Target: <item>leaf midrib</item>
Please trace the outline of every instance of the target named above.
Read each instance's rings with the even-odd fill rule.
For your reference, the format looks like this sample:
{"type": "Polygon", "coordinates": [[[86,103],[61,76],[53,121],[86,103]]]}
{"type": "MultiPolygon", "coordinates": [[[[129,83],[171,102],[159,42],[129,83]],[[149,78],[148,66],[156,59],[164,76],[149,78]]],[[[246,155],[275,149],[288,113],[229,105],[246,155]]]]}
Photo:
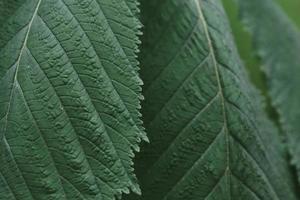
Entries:
{"type": "MultiPolygon", "coordinates": [[[[231,172],[230,165],[230,153],[229,140],[230,136],[234,138],[235,137],[231,136],[228,128],[228,123],[225,105],[225,101],[224,93],[221,82],[221,76],[219,70],[218,64],[215,54],[216,56],[215,51],[212,42],[208,27],[208,24],[204,16],[201,5],[200,0],[195,0],[199,14],[199,18],[200,17],[203,24],[205,34],[207,38],[208,46],[209,44],[209,49],[213,59],[214,67],[217,79],[217,83],[218,85],[221,98],[223,114],[225,129],[227,158],[227,162],[226,164],[227,166],[223,176],[226,176],[226,181],[228,189],[229,189],[228,194],[229,199],[232,199],[231,191],[230,186],[230,178],[231,174],[233,175],[235,174],[231,172]]],[[[278,200],[279,198],[277,193],[274,189],[272,184],[270,184],[271,187],[274,192],[276,196],[278,200]]],[[[267,177],[267,181],[269,182],[269,180],[267,177]]],[[[264,173],[265,173],[263,169],[262,171],[264,173]]],[[[251,191],[251,188],[247,188],[250,189],[251,191]]]]}
{"type": "MultiPolygon", "coordinates": [[[[6,146],[8,151],[11,155],[12,158],[15,162],[16,164],[16,161],[14,157],[5,135],[7,129],[8,121],[8,115],[10,111],[13,94],[16,87],[18,71],[22,55],[23,55],[23,52],[26,47],[29,35],[32,25],[32,24],[37,13],[42,0],[39,0],[37,4],[33,14],[27,26],[27,31],[25,36],[24,41],[19,54],[16,63],[12,66],[15,66],[15,73],[13,77],[13,84],[12,88],[10,92],[10,95],[8,103],[7,111],[5,115],[5,119],[4,130],[3,139],[4,143],[6,146]]],[[[16,166],[17,168],[20,172],[20,174],[27,188],[30,193],[31,199],[34,199],[30,190],[27,182],[21,171],[18,166],[17,164],[16,166]]],[[[15,192],[9,187],[11,187],[8,183],[8,186],[12,192],[16,200],[15,192]]]]}
{"type": "MultiPolygon", "coordinates": [[[[27,29],[23,44],[22,46],[18,57],[17,60],[13,66],[15,65],[16,67],[14,76],[13,81],[13,86],[10,93],[9,103],[8,105],[7,112],[5,118],[6,118],[5,122],[4,131],[5,133],[7,126],[8,114],[10,109],[11,99],[12,101],[13,91],[15,90],[17,78],[19,66],[20,64],[21,58],[23,54],[23,52],[26,47],[29,35],[34,19],[37,14],[38,10],[42,0],[39,0],[32,16],[29,22],[26,26],[27,26],[27,29]]],[[[5,134],[4,137],[5,139],[5,134]]]]}
{"type": "MultiPolygon", "coordinates": [[[[226,156],[227,154],[226,163],[226,168],[223,175],[221,175],[221,177],[225,176],[227,185],[228,185],[229,190],[228,195],[229,199],[231,199],[230,184],[230,168],[229,164],[230,160],[229,153],[229,135],[227,119],[225,107],[225,101],[223,89],[221,83],[219,70],[216,59],[214,48],[212,44],[212,43],[205,18],[203,14],[202,9],[200,4],[200,0],[194,0],[197,7],[197,12],[198,10],[199,17],[198,21],[202,22],[203,28],[204,26],[204,31],[208,45],[209,51],[209,56],[210,54],[213,62],[214,68],[214,69],[217,81],[218,89],[217,95],[215,96],[220,96],[221,103],[222,107],[222,112],[224,123],[222,130],[224,130],[226,142],[226,156]]],[[[173,190],[184,178],[186,174],[187,173],[184,174],[176,184],[172,186],[162,198],[164,200],[168,199],[168,196],[173,190]]],[[[216,137],[215,139],[221,134],[224,132],[220,130],[220,132],[216,137]]],[[[213,187],[211,191],[206,195],[209,196],[210,194],[214,188],[213,187]]]]}
{"type": "MultiPolygon", "coordinates": [[[[229,136],[225,106],[225,100],[223,92],[223,89],[221,84],[220,75],[216,59],[215,54],[214,48],[211,41],[210,36],[208,29],[207,24],[202,11],[199,0],[194,0],[197,7],[198,14],[199,14],[197,22],[199,22],[203,25],[206,38],[208,45],[209,51],[208,55],[210,55],[212,59],[214,67],[214,69],[217,81],[218,89],[217,95],[212,99],[214,99],[219,96],[221,101],[222,107],[222,112],[224,123],[222,130],[224,130],[226,142],[226,156],[227,154],[226,163],[226,168],[223,175],[220,176],[222,177],[226,177],[228,188],[230,187],[230,179],[229,174],[230,176],[229,159],[229,136]]],[[[175,185],[174,185],[163,195],[162,199],[168,199],[168,196],[178,184],[179,183],[183,180],[186,174],[186,172],[175,185]]],[[[229,195],[229,199],[231,199],[230,189],[229,188],[229,193],[226,193],[229,195]]],[[[217,139],[219,135],[223,133],[223,131],[219,131],[221,132],[216,136],[217,139]]],[[[213,188],[211,192],[210,191],[207,195],[208,197],[212,191],[215,188],[213,188]]],[[[152,122],[154,121],[153,119],[152,122]]]]}
{"type": "Polygon", "coordinates": [[[230,178],[230,156],[229,151],[230,153],[229,140],[228,122],[227,118],[225,105],[225,101],[223,89],[221,83],[221,78],[216,58],[215,53],[210,34],[208,28],[206,20],[203,13],[201,5],[200,0],[195,0],[195,1],[199,15],[200,20],[202,23],[204,28],[204,32],[207,40],[210,53],[211,54],[215,72],[218,86],[220,94],[220,98],[222,107],[222,112],[224,123],[224,128],[226,144],[226,156],[227,154],[226,161],[226,168],[224,174],[226,177],[227,189],[229,189],[228,194],[229,199],[231,199],[230,178]]]}

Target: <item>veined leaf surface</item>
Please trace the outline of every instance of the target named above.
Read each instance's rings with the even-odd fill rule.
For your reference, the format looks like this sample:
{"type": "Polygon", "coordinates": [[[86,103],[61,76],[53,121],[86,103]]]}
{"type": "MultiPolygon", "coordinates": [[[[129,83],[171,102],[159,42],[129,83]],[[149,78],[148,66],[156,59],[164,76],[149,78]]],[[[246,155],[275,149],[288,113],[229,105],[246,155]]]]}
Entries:
{"type": "Polygon", "coordinates": [[[269,92],[273,105],[278,111],[283,129],[286,134],[292,160],[292,164],[297,168],[299,180],[300,182],[300,145],[299,147],[300,139],[300,92],[299,88],[300,84],[300,58],[299,54],[300,50],[300,32],[281,9],[274,2],[267,0],[262,1],[250,0],[244,1],[239,1],[241,17],[246,26],[253,36],[253,41],[254,47],[258,54],[261,58],[263,63],[262,68],[267,77],[269,92]],[[258,2],[260,6],[256,6],[258,2]]]}
{"type": "Polygon", "coordinates": [[[1,134],[0,147],[0,199],[44,200],[55,199],[59,200],[70,199],[102,199],[111,200],[123,192],[128,193],[131,188],[135,193],[140,193],[132,167],[133,150],[139,150],[138,144],[141,139],[146,139],[139,117],[141,82],[138,76],[135,54],[139,42],[137,36],[140,24],[132,11],[135,1],[131,1],[130,8],[125,0],[35,0],[17,1],[3,0],[1,4],[0,23],[0,125],[1,134]]]}
{"type": "Polygon", "coordinates": [[[272,124],[265,116],[261,107],[261,99],[249,82],[234,45],[225,13],[219,0],[157,0],[153,1],[143,0],[142,5],[142,18],[145,28],[142,46],[141,63],[141,74],[145,85],[144,94],[146,99],[142,108],[145,126],[150,140],[150,144],[146,144],[137,160],[137,173],[141,183],[142,191],[142,197],[135,198],[145,200],[198,200],[202,199],[211,200],[224,200],[235,199],[251,200],[258,199],[271,200],[297,199],[291,187],[292,183],[281,153],[278,149],[282,148],[276,130],[272,124]]]}
{"type": "Polygon", "coordinates": [[[132,13],[136,16],[140,13],[140,9],[139,8],[140,2],[135,0],[125,0],[128,6],[131,10],[132,13]]]}

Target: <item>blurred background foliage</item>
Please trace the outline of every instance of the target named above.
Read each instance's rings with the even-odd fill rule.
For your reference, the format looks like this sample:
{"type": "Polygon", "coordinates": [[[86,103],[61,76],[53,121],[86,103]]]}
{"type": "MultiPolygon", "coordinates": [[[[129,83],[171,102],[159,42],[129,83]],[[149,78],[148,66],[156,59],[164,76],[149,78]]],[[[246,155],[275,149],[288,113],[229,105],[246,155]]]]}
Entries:
{"type": "MultiPolygon", "coordinates": [[[[269,98],[267,94],[267,87],[264,74],[260,69],[260,60],[256,56],[252,48],[252,42],[250,34],[244,29],[244,27],[239,19],[238,8],[235,2],[237,0],[222,0],[226,11],[230,21],[233,33],[240,55],[244,62],[249,72],[250,78],[257,88],[261,90],[262,94],[266,97],[266,108],[269,116],[276,122],[278,122],[278,116],[275,110],[271,106],[269,98]]],[[[299,29],[300,29],[300,0],[273,0],[281,7],[299,29]]]]}
{"type": "Polygon", "coordinates": [[[294,21],[299,28],[300,28],[300,0],[276,0],[286,12],[289,17],[294,21]]]}

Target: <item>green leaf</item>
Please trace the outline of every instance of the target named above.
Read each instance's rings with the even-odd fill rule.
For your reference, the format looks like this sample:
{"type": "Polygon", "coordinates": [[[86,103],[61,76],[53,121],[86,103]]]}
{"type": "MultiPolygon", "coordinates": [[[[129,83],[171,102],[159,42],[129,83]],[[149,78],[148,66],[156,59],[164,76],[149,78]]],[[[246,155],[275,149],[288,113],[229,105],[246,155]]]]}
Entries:
{"type": "Polygon", "coordinates": [[[139,1],[133,0],[125,0],[125,1],[130,9],[131,9],[131,12],[136,16],[138,16],[140,12],[139,5],[140,5],[139,1]]]}
{"type": "Polygon", "coordinates": [[[297,167],[298,175],[300,172],[300,148],[299,144],[300,140],[300,123],[299,125],[300,116],[299,103],[300,93],[299,87],[300,83],[300,59],[299,55],[300,47],[300,32],[279,7],[271,1],[267,0],[262,1],[250,0],[245,1],[241,0],[239,2],[242,19],[246,26],[253,36],[254,47],[258,54],[261,58],[263,63],[262,67],[267,77],[270,95],[274,106],[278,111],[281,117],[280,121],[284,131],[287,135],[287,139],[292,159],[291,163],[297,167]],[[256,5],[259,1],[259,6],[256,5]]]}
{"type": "Polygon", "coordinates": [[[210,200],[241,199],[245,200],[262,199],[268,200],[273,199],[296,199],[292,186],[291,178],[284,159],[278,133],[271,122],[267,120],[262,108],[261,98],[249,82],[246,73],[235,48],[226,16],[219,0],[151,0],[143,0],[142,5],[142,20],[145,26],[141,57],[141,74],[145,85],[144,94],[146,99],[142,108],[145,126],[150,140],[150,144],[146,144],[136,162],[137,172],[142,188],[142,197],[131,197],[131,199],[156,200],[198,200],[203,199],[210,200]]]}
{"type": "Polygon", "coordinates": [[[138,143],[143,139],[147,140],[141,125],[140,115],[141,83],[137,73],[138,63],[135,57],[137,49],[140,24],[124,0],[40,0],[14,1],[6,0],[1,2],[1,10],[5,10],[0,17],[0,127],[1,138],[0,143],[0,199],[44,200],[55,199],[60,200],[99,199],[110,200],[120,196],[122,192],[128,193],[130,189],[137,193],[141,193],[132,167],[133,150],[139,151],[138,143]]]}

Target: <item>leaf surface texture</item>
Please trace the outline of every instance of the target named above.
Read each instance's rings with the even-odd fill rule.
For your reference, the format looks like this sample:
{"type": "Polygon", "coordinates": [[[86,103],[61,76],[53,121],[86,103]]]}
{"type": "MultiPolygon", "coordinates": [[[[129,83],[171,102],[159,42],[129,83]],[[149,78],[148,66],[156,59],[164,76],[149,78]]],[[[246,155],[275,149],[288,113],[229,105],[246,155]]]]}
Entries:
{"type": "Polygon", "coordinates": [[[136,57],[140,24],[132,10],[137,1],[130,1],[130,7],[125,0],[41,0],[11,1],[5,0],[1,2],[3,12],[0,16],[0,114],[0,199],[33,200],[50,200],[78,199],[91,200],[97,199],[112,200],[124,193],[128,193],[130,189],[137,193],[141,193],[132,168],[134,152],[139,150],[139,142],[146,137],[142,128],[140,117],[141,81],[137,74],[138,64],[136,57]]]}
{"type": "Polygon", "coordinates": [[[219,200],[241,199],[245,200],[266,199],[296,199],[295,195],[290,186],[290,177],[280,151],[269,152],[273,149],[281,149],[277,133],[272,123],[267,120],[262,108],[261,98],[249,82],[232,40],[231,31],[221,4],[219,0],[178,0],[152,1],[144,0],[141,5],[142,13],[142,21],[145,27],[142,43],[141,64],[141,75],[145,85],[144,91],[145,101],[142,108],[145,126],[150,140],[150,144],[146,144],[136,161],[137,173],[141,183],[142,197],[135,198],[145,200],[192,200],[196,199],[219,200]]]}

